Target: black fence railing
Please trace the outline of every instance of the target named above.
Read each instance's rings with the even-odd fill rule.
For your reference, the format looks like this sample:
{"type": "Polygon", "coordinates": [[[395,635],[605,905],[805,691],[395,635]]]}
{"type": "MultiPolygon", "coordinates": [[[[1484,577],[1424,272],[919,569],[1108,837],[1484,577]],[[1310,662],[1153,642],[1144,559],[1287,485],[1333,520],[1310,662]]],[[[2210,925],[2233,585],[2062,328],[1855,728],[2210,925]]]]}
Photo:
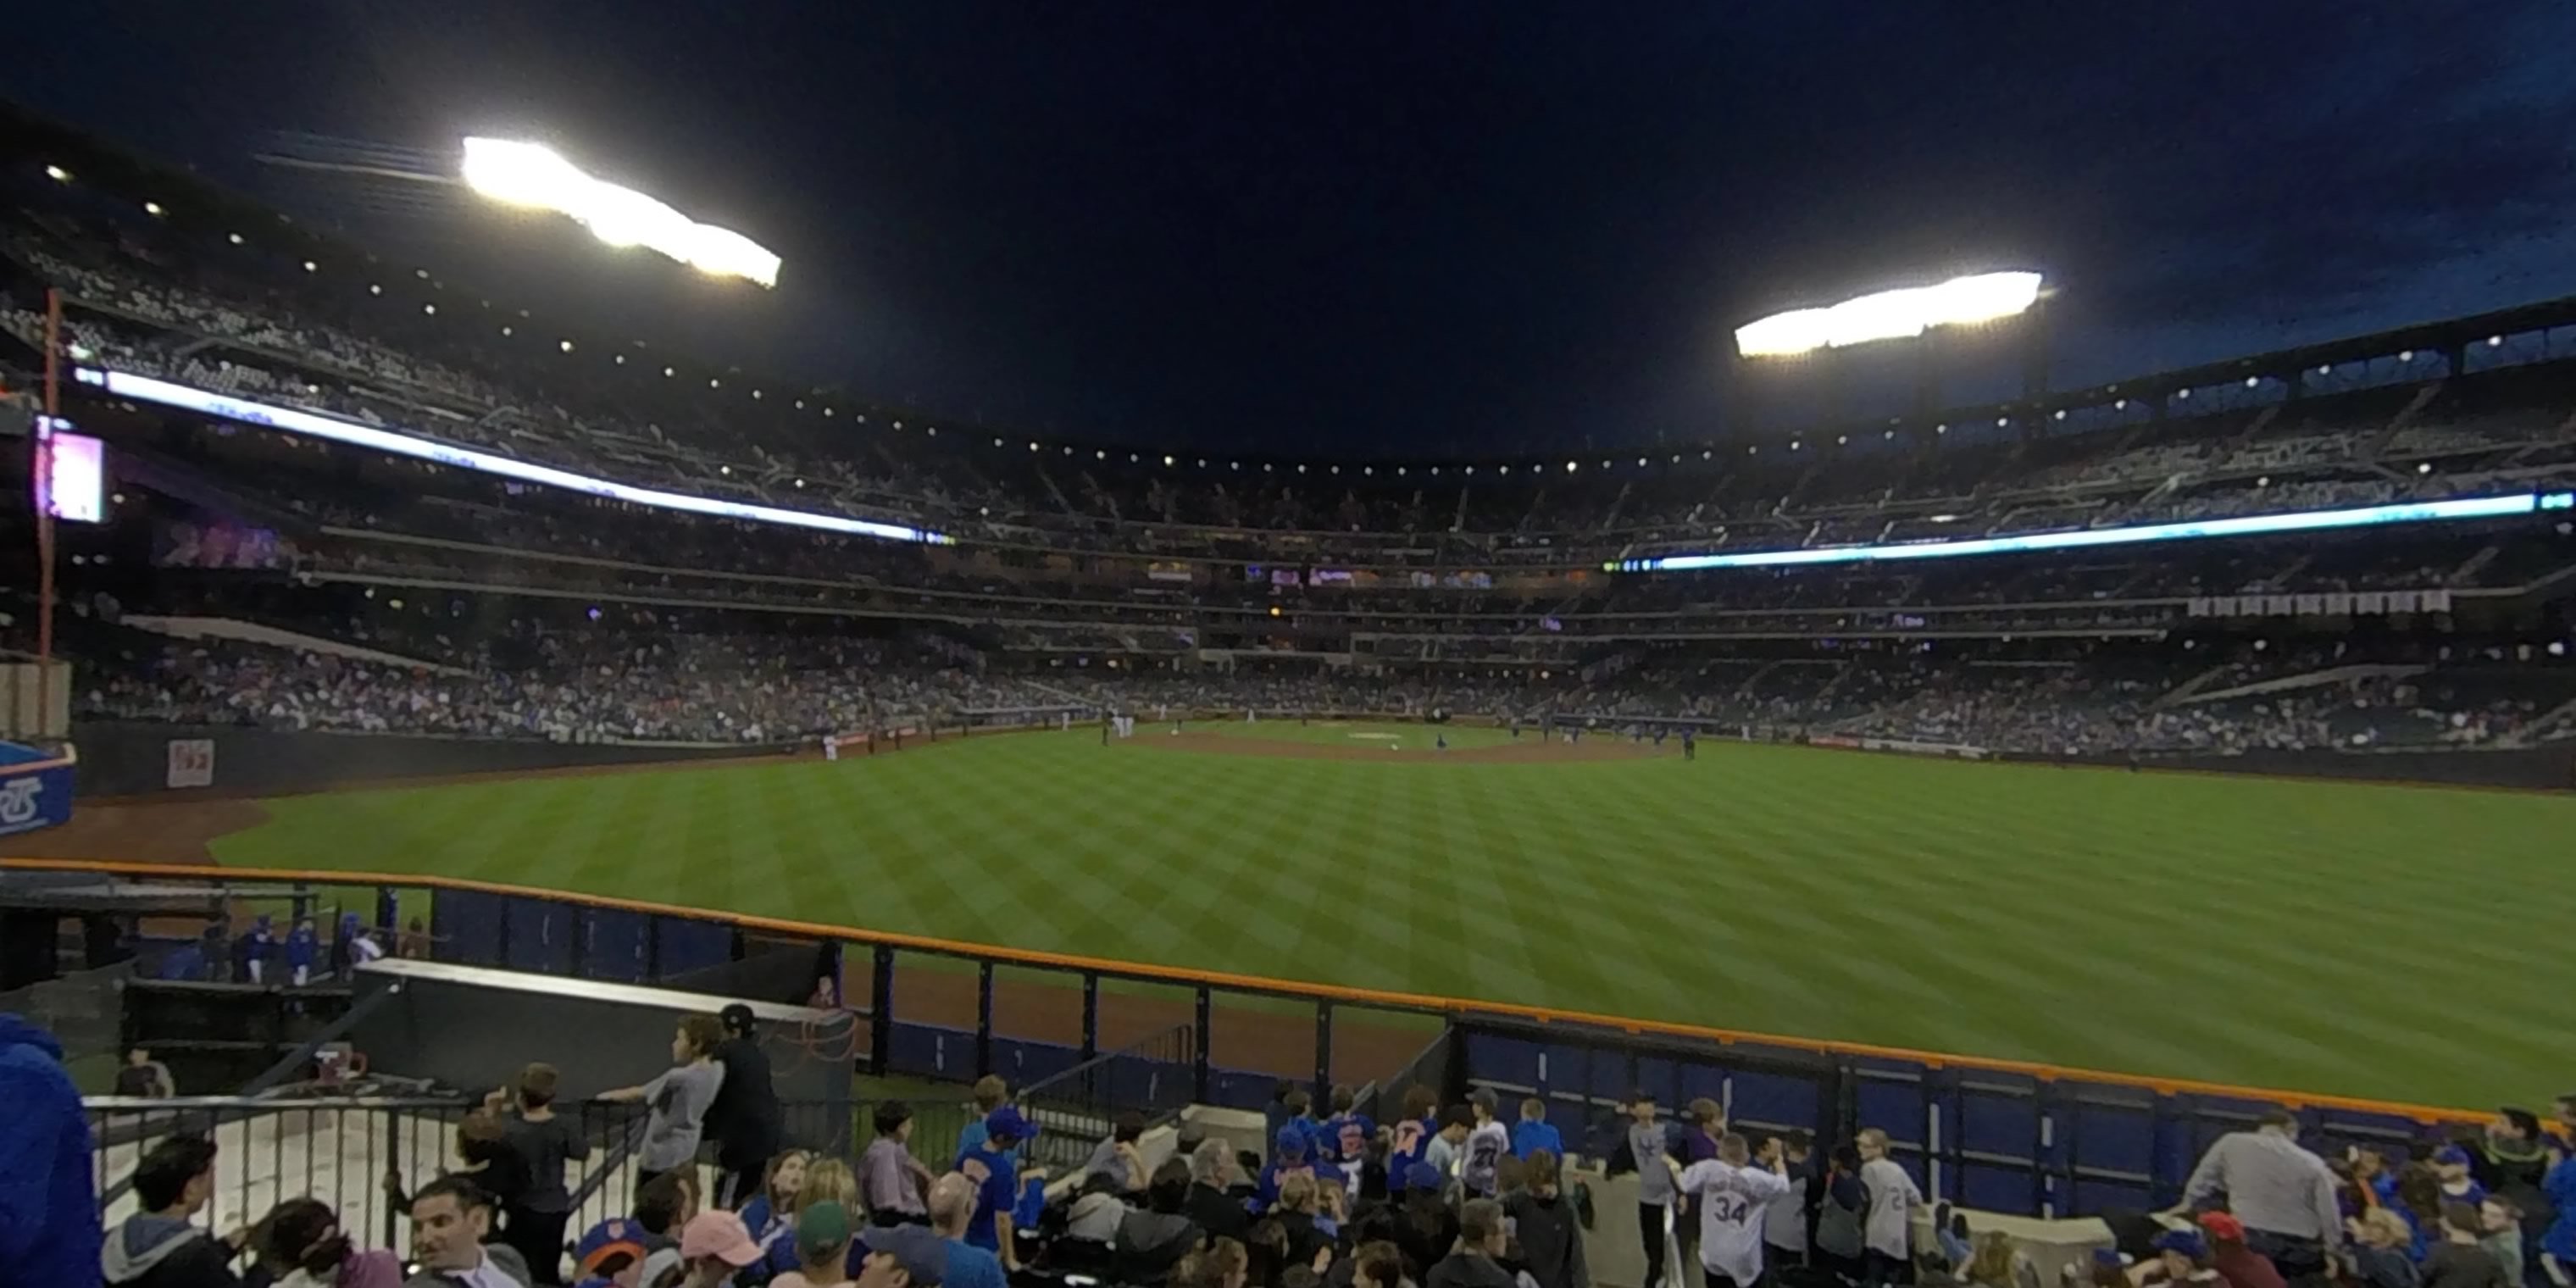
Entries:
{"type": "Polygon", "coordinates": [[[1041,1130],[1031,1154],[1060,1174],[1084,1161],[1095,1143],[1109,1136],[1120,1116],[1133,1112],[1152,1126],[1171,1120],[1194,1100],[1197,1033],[1193,1026],[1184,1023],[1032,1083],[1016,1092],[1020,1108],[1041,1130]]]}

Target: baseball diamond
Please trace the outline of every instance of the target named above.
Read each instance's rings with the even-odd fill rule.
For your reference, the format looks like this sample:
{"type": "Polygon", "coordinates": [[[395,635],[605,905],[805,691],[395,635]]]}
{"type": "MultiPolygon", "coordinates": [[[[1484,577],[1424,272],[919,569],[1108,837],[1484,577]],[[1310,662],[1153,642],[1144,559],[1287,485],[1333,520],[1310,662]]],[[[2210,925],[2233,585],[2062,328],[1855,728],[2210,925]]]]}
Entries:
{"type": "Polygon", "coordinates": [[[1091,730],[994,735],[872,757],[480,780],[130,811],[207,817],[205,849],[223,864],[439,874],[1102,957],[2171,1076],[2445,1104],[2480,1105],[2559,1071],[2564,1043],[2533,1022],[2576,987],[2576,965],[2497,931],[2576,915],[2559,870],[2576,800],[2538,794],[1949,761],[1709,740],[1696,759],[1596,733],[1575,747],[1489,730],[1239,718],[1103,744],[1091,730]],[[2483,1054],[2474,1062],[2406,1035],[2438,1031],[2483,1054]]]}

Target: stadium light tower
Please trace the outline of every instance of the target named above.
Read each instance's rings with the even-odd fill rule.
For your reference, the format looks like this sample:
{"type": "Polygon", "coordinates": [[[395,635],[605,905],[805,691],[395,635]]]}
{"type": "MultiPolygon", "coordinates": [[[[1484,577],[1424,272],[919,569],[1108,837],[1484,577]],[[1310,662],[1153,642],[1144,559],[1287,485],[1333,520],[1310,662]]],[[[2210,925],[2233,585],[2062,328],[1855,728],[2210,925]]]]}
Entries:
{"type": "MultiPolygon", "coordinates": [[[[1739,357],[1745,363],[1794,361],[1822,357],[1884,341],[1920,340],[1915,410],[1930,411],[1940,404],[1941,339],[1944,334],[2013,321],[2036,313],[2043,297],[2043,276],[2036,271],[2016,270],[1962,276],[1928,286],[1872,292],[1829,305],[1788,310],[1748,322],[1733,332],[1739,357]]],[[[2037,340],[2037,326],[2032,324],[2023,380],[2025,397],[2045,392],[2045,371],[2037,340]]],[[[1828,390],[1839,402],[1843,381],[1833,378],[1828,390]]]]}
{"type": "Polygon", "coordinates": [[[737,231],[694,221],[657,198],[593,177],[544,145],[469,136],[463,143],[462,180],[470,189],[496,202],[558,212],[586,226],[601,242],[618,247],[641,246],[713,275],[740,277],[774,289],[782,258],[737,231]]]}

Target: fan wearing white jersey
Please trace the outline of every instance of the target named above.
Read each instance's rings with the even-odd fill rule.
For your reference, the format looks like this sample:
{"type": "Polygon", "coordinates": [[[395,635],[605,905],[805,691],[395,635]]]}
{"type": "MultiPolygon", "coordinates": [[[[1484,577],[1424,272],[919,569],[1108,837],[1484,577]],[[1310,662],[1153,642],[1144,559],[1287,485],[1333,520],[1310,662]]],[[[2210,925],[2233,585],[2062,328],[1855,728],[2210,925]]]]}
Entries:
{"type": "Polygon", "coordinates": [[[1693,1200],[1700,1218],[1699,1255],[1707,1288],[1752,1288],[1763,1274],[1763,1229],[1766,1206],[1790,1189],[1779,1143],[1775,1140],[1765,1144],[1761,1167],[1750,1165],[1750,1149],[1743,1135],[1728,1133],[1717,1142],[1717,1157],[1690,1165],[1679,1178],[1678,1189],[1693,1200]]]}

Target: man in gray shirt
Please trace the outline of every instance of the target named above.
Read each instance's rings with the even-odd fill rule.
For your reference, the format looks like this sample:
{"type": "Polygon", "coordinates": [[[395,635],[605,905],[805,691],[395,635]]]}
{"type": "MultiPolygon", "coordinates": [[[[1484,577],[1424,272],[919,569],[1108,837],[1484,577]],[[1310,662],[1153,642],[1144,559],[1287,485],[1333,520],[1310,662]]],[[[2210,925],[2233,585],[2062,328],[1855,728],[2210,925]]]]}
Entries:
{"type": "Polygon", "coordinates": [[[2297,1120],[2284,1110],[2264,1113],[2253,1131],[2229,1133],[2213,1143],[2188,1180],[2179,1211],[2196,1207],[2223,1191],[2230,1211],[2247,1227],[2249,1246],[2272,1260],[2286,1279],[2324,1273],[2329,1255],[2341,1245],[2343,1231],[2333,1175],[2324,1160],[2296,1143],[2297,1120]]]}
{"type": "Polygon", "coordinates": [[[607,1102],[648,1104],[650,1111],[645,1138],[638,1153],[638,1186],[662,1174],[693,1164],[701,1141],[704,1116],[721,1086],[724,1071],[712,1058],[724,1035],[719,1020],[713,1015],[683,1016],[676,1029],[671,1048],[674,1066],[644,1085],[607,1092],[598,1098],[607,1102]]]}
{"type": "Polygon", "coordinates": [[[1676,1197],[1676,1169],[1669,1155],[1666,1131],[1657,1118],[1657,1101],[1651,1093],[1639,1090],[1628,1105],[1631,1121],[1625,1142],[1634,1159],[1638,1178],[1638,1223],[1646,1268],[1642,1288],[1661,1288],[1666,1272],[1666,1226],[1670,1209],[1676,1197]]]}

